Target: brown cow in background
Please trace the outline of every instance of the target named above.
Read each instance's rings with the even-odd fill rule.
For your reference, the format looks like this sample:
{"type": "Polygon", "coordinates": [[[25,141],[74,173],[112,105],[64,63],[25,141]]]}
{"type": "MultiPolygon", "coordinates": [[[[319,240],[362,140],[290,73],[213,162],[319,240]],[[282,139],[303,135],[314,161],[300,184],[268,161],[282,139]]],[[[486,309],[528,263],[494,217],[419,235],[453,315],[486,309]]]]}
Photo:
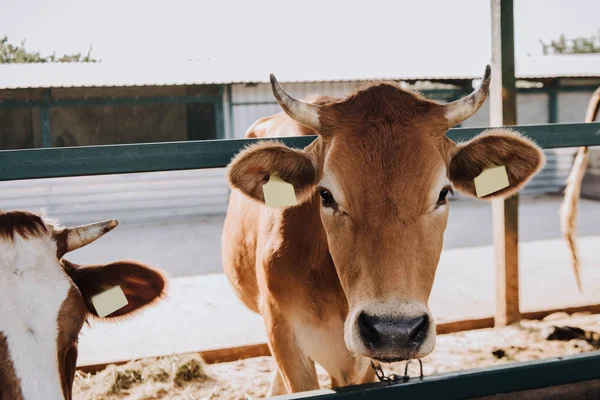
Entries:
{"type": "Polygon", "coordinates": [[[483,198],[507,197],[518,191],[544,164],[543,153],[534,143],[513,131],[496,129],[485,132],[468,142],[457,144],[444,135],[447,130],[472,116],[481,106],[488,94],[491,70],[488,66],[481,86],[469,96],[448,104],[439,104],[402,88],[395,83],[373,82],[344,99],[313,98],[311,102],[299,101],[288,95],[271,75],[274,96],[285,112],[261,119],[247,132],[246,137],[318,135],[317,139],[303,150],[292,149],[274,141],[265,141],[249,147],[236,156],[230,165],[229,180],[234,189],[231,194],[222,240],[222,255],[225,272],[241,300],[250,308],[263,316],[270,349],[279,367],[269,394],[319,389],[314,363],[321,364],[330,375],[334,387],[373,381],[374,377],[370,362],[392,362],[424,357],[434,349],[436,330],[428,302],[442,247],[449,209],[448,197],[453,187],[475,197],[474,179],[486,168],[495,165],[506,165],[510,186],[483,198]],[[273,173],[294,186],[299,205],[286,208],[265,208],[262,187],[273,173]]]}

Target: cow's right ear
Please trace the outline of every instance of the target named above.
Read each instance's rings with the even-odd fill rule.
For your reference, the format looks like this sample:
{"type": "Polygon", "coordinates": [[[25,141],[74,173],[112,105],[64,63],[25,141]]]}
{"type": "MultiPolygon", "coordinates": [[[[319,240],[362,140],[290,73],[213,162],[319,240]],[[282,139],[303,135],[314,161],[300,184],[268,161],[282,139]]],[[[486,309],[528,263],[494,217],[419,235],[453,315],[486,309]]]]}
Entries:
{"type": "Polygon", "coordinates": [[[299,205],[309,199],[316,187],[318,174],[316,166],[310,155],[301,150],[292,149],[278,142],[270,141],[264,141],[249,147],[242,151],[234,158],[229,166],[228,178],[232,187],[239,190],[248,196],[263,203],[265,202],[262,187],[269,181],[271,174],[276,174],[284,181],[293,185],[299,205]]]}

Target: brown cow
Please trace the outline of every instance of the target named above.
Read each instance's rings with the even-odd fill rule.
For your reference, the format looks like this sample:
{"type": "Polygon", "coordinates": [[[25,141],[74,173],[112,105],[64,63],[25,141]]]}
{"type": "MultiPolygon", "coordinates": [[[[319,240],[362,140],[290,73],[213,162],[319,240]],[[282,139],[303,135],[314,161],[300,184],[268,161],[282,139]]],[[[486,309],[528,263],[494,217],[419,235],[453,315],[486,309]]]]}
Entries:
{"type": "Polygon", "coordinates": [[[83,266],[74,264],[62,258],[64,254],[87,245],[114,228],[118,222],[113,220],[72,228],[62,228],[30,213],[14,211],[0,214],[0,400],[71,400],[78,350],[78,335],[86,319],[91,316],[99,318],[90,298],[111,287],[119,285],[126,296],[128,304],[105,318],[112,319],[127,315],[157,300],[163,293],[166,281],[160,272],[133,261],[120,261],[105,265],[83,266]]]}
{"type": "Polygon", "coordinates": [[[222,239],[224,269],[237,294],[249,308],[263,315],[270,349],[279,367],[269,394],[304,391],[318,388],[314,362],[328,370],[334,387],[371,381],[375,378],[369,361],[391,362],[423,357],[434,349],[436,327],[427,305],[441,251],[448,214],[448,196],[453,187],[475,197],[474,179],[488,166],[505,164],[510,183],[508,187],[486,197],[507,197],[519,190],[544,165],[543,153],[534,143],[512,131],[496,129],[483,133],[469,142],[457,144],[445,136],[446,131],[474,114],[487,97],[491,72],[488,65],[481,86],[466,98],[444,105],[430,101],[393,83],[379,82],[370,84],[342,100],[327,100],[310,103],[295,100],[284,91],[272,75],[271,80],[275,97],[285,112],[261,120],[250,129],[246,137],[269,137],[318,134],[317,139],[303,150],[292,149],[272,140],[250,146],[235,157],[230,166],[228,179],[233,187],[222,239]],[[262,189],[272,172],[294,186],[298,200],[298,206],[280,209],[265,207],[262,189]]]}
{"type": "MultiPolygon", "coordinates": [[[[577,246],[577,224],[578,204],[582,183],[588,163],[589,156],[587,147],[581,146],[578,150],[571,170],[567,180],[567,185],[565,189],[565,196],[560,209],[560,213],[561,231],[568,244],[577,285],[579,290],[582,290],[580,275],[580,263],[577,246]]],[[[585,122],[594,122],[600,110],[600,87],[595,91],[590,100],[586,114],[585,122]]]]}

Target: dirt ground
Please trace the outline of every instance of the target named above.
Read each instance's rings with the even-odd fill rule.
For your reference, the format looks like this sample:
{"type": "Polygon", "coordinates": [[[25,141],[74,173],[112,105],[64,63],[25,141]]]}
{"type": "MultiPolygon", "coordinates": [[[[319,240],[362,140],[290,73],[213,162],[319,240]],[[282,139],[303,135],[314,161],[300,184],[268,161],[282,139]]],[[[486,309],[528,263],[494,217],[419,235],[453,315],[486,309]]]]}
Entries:
{"type": "MultiPolygon", "coordinates": [[[[272,357],[262,357],[221,364],[205,365],[198,355],[190,354],[153,359],[144,359],[120,366],[112,366],[94,375],[78,372],[74,384],[74,400],[81,400],[159,400],[234,399],[246,400],[265,397],[274,368],[272,357]]],[[[524,321],[505,328],[476,330],[438,336],[436,350],[423,360],[424,375],[429,375],[501,364],[574,354],[600,349],[600,315],[556,313],[541,321],[524,321]]],[[[383,366],[385,373],[403,374],[404,363],[383,366]]],[[[329,387],[329,379],[324,370],[318,368],[319,380],[323,388],[329,387]]],[[[410,376],[418,376],[418,363],[413,362],[409,369],[410,376]]]]}

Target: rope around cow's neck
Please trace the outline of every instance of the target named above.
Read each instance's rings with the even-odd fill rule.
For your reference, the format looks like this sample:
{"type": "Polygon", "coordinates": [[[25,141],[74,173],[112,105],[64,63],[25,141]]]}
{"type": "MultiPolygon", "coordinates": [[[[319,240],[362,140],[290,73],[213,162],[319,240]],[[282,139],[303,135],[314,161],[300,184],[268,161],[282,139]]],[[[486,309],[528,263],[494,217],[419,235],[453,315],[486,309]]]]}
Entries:
{"type": "MultiPolygon", "coordinates": [[[[408,367],[412,360],[408,360],[405,365],[404,375],[402,376],[395,374],[385,375],[380,363],[376,364],[371,360],[371,366],[375,372],[377,377],[380,382],[395,383],[402,381],[402,382],[406,382],[411,378],[408,374],[408,367]]],[[[423,371],[423,367],[422,360],[418,358],[418,362],[420,367],[420,372],[419,379],[423,379],[424,376],[423,371]]]]}

